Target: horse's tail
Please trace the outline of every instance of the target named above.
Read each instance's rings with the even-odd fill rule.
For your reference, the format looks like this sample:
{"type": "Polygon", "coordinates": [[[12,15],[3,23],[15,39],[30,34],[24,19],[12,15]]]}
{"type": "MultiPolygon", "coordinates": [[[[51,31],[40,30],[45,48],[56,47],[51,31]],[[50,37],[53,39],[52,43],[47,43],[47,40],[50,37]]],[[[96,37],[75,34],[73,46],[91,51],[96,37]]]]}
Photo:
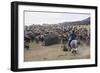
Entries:
{"type": "Polygon", "coordinates": [[[73,48],[77,48],[78,47],[77,40],[72,40],[70,44],[71,47],[73,48]]]}

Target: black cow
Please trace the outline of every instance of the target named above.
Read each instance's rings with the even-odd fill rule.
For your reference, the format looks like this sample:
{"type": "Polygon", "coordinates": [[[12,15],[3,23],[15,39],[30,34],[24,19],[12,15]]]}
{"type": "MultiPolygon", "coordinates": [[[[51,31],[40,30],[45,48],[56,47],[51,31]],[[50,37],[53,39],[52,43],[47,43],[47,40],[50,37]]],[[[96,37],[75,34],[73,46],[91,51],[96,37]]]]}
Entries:
{"type": "Polygon", "coordinates": [[[48,34],[44,36],[43,45],[47,46],[60,43],[61,40],[60,39],[57,35],[53,34],[48,34]]]}

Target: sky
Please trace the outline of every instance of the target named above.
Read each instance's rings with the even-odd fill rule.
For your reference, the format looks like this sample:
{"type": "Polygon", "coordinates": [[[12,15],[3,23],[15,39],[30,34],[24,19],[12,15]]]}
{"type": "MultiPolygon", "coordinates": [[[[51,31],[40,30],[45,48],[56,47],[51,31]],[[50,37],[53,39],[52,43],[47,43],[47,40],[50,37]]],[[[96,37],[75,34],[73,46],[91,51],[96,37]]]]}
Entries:
{"type": "Polygon", "coordinates": [[[25,20],[24,18],[25,22],[25,25],[29,26],[28,25],[36,24],[40,24],[40,25],[48,23],[46,24],[55,24],[65,22],[77,21],[85,19],[91,16],[90,15],[90,14],[76,13],[69,13],[65,12],[67,13],[63,13],[49,12],[36,12],[32,11],[34,12],[25,11],[25,14],[24,12],[25,20]]]}

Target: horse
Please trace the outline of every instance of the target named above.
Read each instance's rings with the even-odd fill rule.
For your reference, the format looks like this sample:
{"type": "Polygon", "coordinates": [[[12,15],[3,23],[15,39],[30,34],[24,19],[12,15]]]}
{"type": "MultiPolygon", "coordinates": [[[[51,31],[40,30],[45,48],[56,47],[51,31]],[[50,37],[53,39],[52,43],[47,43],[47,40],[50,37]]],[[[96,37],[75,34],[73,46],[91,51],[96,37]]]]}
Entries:
{"type": "Polygon", "coordinates": [[[72,40],[70,43],[70,47],[67,42],[65,45],[64,43],[63,50],[64,51],[72,51],[70,52],[74,55],[78,54],[78,40],[74,39],[76,40],[72,40]]]}
{"type": "Polygon", "coordinates": [[[77,50],[78,52],[78,42],[75,38],[75,40],[72,40],[70,43],[71,51],[73,54],[74,55],[78,54],[77,50]]]}

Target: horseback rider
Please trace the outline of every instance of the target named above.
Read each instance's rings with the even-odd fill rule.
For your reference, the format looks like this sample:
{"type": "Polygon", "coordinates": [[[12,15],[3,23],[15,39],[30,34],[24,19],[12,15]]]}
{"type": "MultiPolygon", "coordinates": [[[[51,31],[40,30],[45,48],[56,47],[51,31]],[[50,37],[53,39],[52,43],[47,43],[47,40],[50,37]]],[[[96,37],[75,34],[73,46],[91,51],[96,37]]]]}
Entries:
{"type": "Polygon", "coordinates": [[[76,39],[76,35],[74,30],[73,30],[69,33],[68,40],[68,46],[71,47],[70,45],[71,41],[76,39]]]}

